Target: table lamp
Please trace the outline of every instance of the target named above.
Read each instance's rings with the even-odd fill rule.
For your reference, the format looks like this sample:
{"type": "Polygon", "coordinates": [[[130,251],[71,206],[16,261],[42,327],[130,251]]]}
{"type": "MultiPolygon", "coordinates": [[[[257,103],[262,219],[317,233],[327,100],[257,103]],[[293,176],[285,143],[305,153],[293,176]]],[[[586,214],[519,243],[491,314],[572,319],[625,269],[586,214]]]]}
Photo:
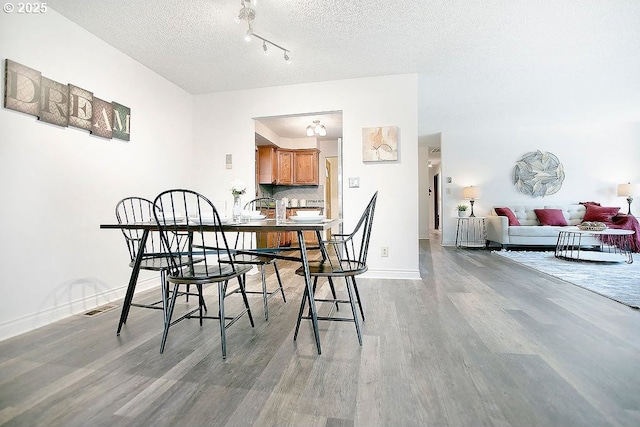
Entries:
{"type": "Polygon", "coordinates": [[[478,187],[470,186],[468,187],[464,187],[462,193],[463,198],[465,199],[469,199],[470,200],[471,210],[470,217],[475,217],[473,209],[475,199],[479,199],[480,197],[480,192],[478,187]]]}
{"type": "Polygon", "coordinates": [[[630,182],[625,184],[619,184],[617,188],[617,197],[627,197],[628,209],[628,215],[631,215],[631,204],[633,200],[633,196],[640,194],[640,184],[631,184],[630,182]]]}

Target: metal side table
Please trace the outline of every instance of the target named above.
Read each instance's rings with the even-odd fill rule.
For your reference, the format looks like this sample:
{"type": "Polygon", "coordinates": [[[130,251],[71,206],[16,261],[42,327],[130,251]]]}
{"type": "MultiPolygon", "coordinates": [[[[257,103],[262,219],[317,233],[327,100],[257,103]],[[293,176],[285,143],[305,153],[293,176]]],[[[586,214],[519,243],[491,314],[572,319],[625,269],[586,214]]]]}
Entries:
{"type": "Polygon", "coordinates": [[[479,217],[475,216],[473,217],[459,217],[457,222],[456,241],[456,247],[475,248],[486,248],[486,230],[485,217],[479,217]]]}

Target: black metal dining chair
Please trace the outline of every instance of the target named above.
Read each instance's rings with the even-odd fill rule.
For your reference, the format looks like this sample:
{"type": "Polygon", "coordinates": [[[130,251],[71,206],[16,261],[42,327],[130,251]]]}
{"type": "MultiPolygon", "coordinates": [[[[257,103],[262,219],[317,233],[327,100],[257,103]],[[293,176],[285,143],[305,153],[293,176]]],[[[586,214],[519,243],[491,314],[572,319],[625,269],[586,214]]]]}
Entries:
{"type": "MultiPolygon", "coordinates": [[[[239,232],[236,237],[234,261],[238,264],[255,266],[260,269],[262,290],[246,290],[246,294],[257,294],[262,295],[265,320],[269,319],[268,306],[268,300],[278,293],[282,295],[283,300],[286,304],[286,299],[276,259],[272,255],[280,251],[280,233],[267,233],[239,232]],[[273,265],[278,284],[278,288],[273,290],[267,290],[266,265],[273,265]]],[[[244,210],[257,211],[261,211],[266,215],[268,209],[275,209],[275,198],[263,197],[252,200],[245,204],[244,210]]]]}
{"type": "MultiPolygon", "coordinates": [[[[118,327],[118,334],[126,321],[131,306],[162,310],[166,318],[166,302],[169,294],[168,283],[166,279],[169,266],[162,250],[159,233],[147,232],[147,239],[143,242],[145,232],[140,229],[121,229],[125,239],[130,257],[129,267],[134,268],[139,251],[142,251],[142,259],[138,269],[152,271],[160,273],[160,280],[162,292],[162,298],[154,302],[145,304],[131,301],[128,305],[127,300],[123,303],[121,321],[118,327]]],[[[122,199],[117,203],[115,211],[118,224],[147,223],[155,223],[154,204],[150,200],[135,196],[122,199]]],[[[186,240],[184,235],[174,235],[173,239],[184,247],[186,240]]],[[[192,261],[184,257],[179,263],[184,264],[192,261]]]]}
{"type": "Polygon", "coordinates": [[[169,329],[177,323],[188,318],[198,318],[202,327],[203,319],[219,319],[222,355],[226,359],[226,329],[247,313],[252,328],[254,324],[245,290],[245,276],[252,266],[237,264],[234,260],[217,210],[207,198],[191,190],[175,189],[159,193],[154,202],[156,208],[155,215],[167,261],[169,265],[167,280],[174,285],[166,316],[160,351],[164,351],[169,329]],[[180,286],[194,285],[198,295],[198,306],[188,310],[176,319],[172,319],[180,286]],[[225,315],[225,297],[234,294],[236,290],[229,291],[228,284],[233,278],[238,281],[238,290],[244,302],[244,309],[232,317],[225,315]],[[218,316],[205,315],[206,309],[203,292],[203,285],[217,283],[218,303],[218,316]],[[183,249],[173,237],[177,230],[187,233],[189,240],[187,250],[183,249]],[[179,264],[183,256],[203,259],[197,263],[192,263],[186,266],[179,264]]]}
{"type": "MultiPolygon", "coordinates": [[[[365,317],[355,277],[367,272],[367,259],[369,244],[378,192],[375,192],[356,225],[351,233],[332,234],[330,239],[320,243],[323,255],[323,260],[310,263],[310,275],[313,279],[313,298],[315,302],[328,302],[332,303],[331,311],[328,316],[318,316],[317,320],[334,321],[343,321],[354,322],[358,338],[359,344],[362,345],[362,340],[360,322],[358,316],[358,309],[363,321],[365,317]],[[331,287],[332,298],[319,298],[315,297],[319,277],[326,277],[331,287]],[[341,299],[336,296],[333,278],[345,278],[348,299],[341,299]],[[349,303],[353,317],[336,317],[332,315],[333,309],[337,307],[339,303],[349,303]]],[[[311,319],[310,315],[304,315],[305,307],[309,296],[306,286],[302,299],[293,340],[296,339],[302,319],[311,319]]],[[[305,271],[299,267],[295,274],[303,276],[305,271]]]]}

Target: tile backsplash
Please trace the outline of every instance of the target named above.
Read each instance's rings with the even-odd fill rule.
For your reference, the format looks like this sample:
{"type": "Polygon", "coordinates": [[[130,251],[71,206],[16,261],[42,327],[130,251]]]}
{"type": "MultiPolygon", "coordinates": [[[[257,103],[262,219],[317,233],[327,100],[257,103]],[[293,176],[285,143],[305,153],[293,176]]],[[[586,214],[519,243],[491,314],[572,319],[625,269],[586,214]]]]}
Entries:
{"type": "Polygon", "coordinates": [[[281,186],[259,185],[258,195],[262,197],[272,197],[279,199],[285,197],[289,199],[299,199],[297,200],[305,199],[308,207],[324,207],[324,185],[314,186],[281,186]]]}

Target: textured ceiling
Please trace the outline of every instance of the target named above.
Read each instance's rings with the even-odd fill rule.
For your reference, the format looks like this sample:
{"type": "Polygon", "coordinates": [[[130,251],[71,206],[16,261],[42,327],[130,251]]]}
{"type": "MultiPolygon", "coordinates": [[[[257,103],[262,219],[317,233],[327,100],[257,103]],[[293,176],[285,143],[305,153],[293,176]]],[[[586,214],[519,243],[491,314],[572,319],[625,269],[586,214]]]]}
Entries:
{"type": "Polygon", "coordinates": [[[588,72],[592,66],[607,62],[616,67],[623,60],[638,65],[640,25],[640,0],[378,0],[358,1],[336,0],[311,1],[289,0],[257,0],[255,32],[291,50],[292,64],[285,63],[281,51],[274,50],[266,57],[257,39],[247,44],[243,38],[247,27],[234,21],[240,9],[240,0],[48,0],[50,7],[192,94],[371,76],[419,72],[424,76],[448,76],[454,81],[478,81],[491,75],[491,85],[498,87],[516,74],[528,76],[535,81],[554,78],[552,73],[560,71],[563,76],[588,72]],[[609,47],[616,44],[615,54],[609,47]]]}
{"type": "MultiPolygon", "coordinates": [[[[395,74],[419,73],[419,128],[421,136],[458,128],[462,122],[472,126],[516,121],[522,125],[544,113],[558,121],[569,120],[581,109],[590,108],[592,118],[631,116],[636,121],[640,114],[640,0],[377,0],[359,1],[337,0],[257,0],[254,31],[291,51],[292,64],[285,63],[281,51],[272,48],[266,57],[259,41],[245,42],[246,25],[234,22],[241,6],[240,0],[48,0],[50,7],[165,78],[193,94],[395,74]]],[[[280,127],[284,137],[304,137],[303,130],[296,135],[293,129],[299,129],[310,117],[293,117],[286,123],[272,120],[269,126],[280,127]]]]}
{"type": "Polygon", "coordinates": [[[280,137],[293,139],[306,137],[306,127],[314,122],[314,120],[319,120],[320,124],[324,125],[327,131],[327,135],[323,137],[318,136],[317,140],[335,140],[342,137],[342,112],[324,112],[326,113],[292,115],[288,116],[262,117],[256,119],[280,137]]]}

